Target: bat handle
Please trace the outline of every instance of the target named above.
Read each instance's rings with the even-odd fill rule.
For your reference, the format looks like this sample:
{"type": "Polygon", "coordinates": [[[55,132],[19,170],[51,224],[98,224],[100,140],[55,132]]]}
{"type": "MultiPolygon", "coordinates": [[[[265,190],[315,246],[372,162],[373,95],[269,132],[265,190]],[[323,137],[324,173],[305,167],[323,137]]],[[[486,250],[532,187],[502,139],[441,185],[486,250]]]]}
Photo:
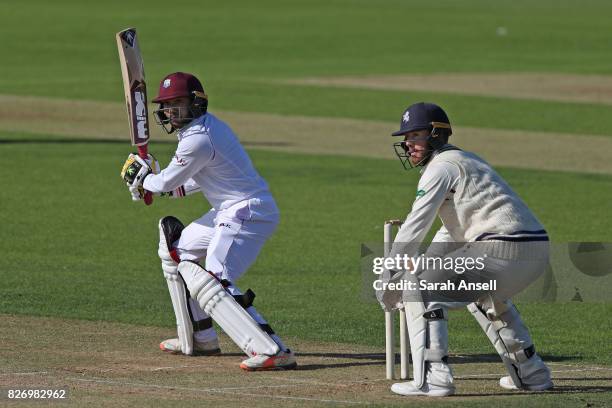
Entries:
{"type": "MultiPolygon", "coordinates": [[[[148,145],[146,144],[144,145],[136,147],[138,148],[138,154],[141,158],[146,159],[147,159],[148,153],[148,145]]],[[[153,201],[153,197],[151,192],[145,190],[144,203],[147,205],[151,205],[153,201]]]]}

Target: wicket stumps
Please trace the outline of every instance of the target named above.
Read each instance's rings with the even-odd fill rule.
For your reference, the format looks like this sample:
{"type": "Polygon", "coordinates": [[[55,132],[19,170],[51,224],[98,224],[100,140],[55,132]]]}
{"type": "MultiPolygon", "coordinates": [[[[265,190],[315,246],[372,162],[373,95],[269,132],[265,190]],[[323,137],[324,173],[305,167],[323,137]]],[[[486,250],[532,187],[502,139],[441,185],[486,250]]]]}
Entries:
{"type": "MultiPolygon", "coordinates": [[[[396,352],[395,354],[394,312],[385,312],[386,346],[386,379],[395,379],[395,362],[396,352]]],[[[399,309],[399,316],[400,344],[400,380],[408,379],[408,366],[409,362],[408,358],[408,335],[406,317],[404,309],[399,309]]],[[[394,226],[400,227],[402,224],[402,220],[389,220],[384,222],[384,256],[387,257],[390,253],[393,241],[392,232],[394,226]]]]}

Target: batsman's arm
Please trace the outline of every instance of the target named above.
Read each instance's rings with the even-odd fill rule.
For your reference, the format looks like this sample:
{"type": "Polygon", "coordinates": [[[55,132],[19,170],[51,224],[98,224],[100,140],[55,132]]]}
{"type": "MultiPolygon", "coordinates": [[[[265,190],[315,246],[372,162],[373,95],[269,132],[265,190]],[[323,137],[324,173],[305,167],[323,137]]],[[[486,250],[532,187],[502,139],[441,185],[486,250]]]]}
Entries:
{"type": "Polygon", "coordinates": [[[175,155],[169,165],[158,174],[149,175],[144,181],[143,187],[147,190],[156,193],[172,191],[186,184],[193,176],[197,172],[207,165],[214,155],[214,150],[208,138],[197,138],[187,138],[180,141],[175,155]]]}
{"type": "Polygon", "coordinates": [[[181,198],[192,194],[201,191],[200,187],[193,179],[189,179],[186,183],[171,191],[165,194],[172,198],[181,198]]]}

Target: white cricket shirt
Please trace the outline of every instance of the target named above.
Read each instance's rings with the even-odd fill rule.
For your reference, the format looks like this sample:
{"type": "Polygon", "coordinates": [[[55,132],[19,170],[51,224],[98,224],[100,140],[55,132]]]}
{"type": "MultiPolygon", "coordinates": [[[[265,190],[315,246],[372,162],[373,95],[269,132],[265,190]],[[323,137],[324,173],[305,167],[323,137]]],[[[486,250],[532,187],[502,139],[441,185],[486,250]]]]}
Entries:
{"type": "Polygon", "coordinates": [[[394,242],[409,243],[422,243],[436,216],[440,216],[443,226],[434,237],[434,242],[467,242],[485,239],[525,240],[546,237],[546,233],[540,223],[527,206],[490,165],[475,154],[460,150],[451,145],[447,145],[433,156],[428,164],[422,169],[416,197],[412,209],[395,238],[394,242]]]}
{"type": "Polygon", "coordinates": [[[178,145],[176,152],[169,165],[158,174],[147,176],[143,184],[145,189],[154,193],[169,192],[183,186],[192,191],[197,185],[213,208],[219,210],[224,210],[236,204],[247,200],[260,199],[249,202],[249,206],[253,203],[260,206],[260,211],[269,214],[278,212],[266,181],[257,173],[249,157],[232,130],[227,124],[210,113],[206,113],[193,121],[177,133],[178,145]]]}

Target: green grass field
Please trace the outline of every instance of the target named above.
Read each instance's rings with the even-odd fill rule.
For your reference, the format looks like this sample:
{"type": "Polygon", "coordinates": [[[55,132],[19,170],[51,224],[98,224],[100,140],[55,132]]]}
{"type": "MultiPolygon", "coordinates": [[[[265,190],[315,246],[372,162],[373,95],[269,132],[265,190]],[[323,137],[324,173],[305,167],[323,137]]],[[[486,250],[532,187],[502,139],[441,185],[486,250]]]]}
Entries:
{"type": "MultiPolygon", "coordinates": [[[[610,105],[596,100],[587,103],[484,96],[434,91],[407,91],[290,84],[282,80],[316,77],[448,73],[527,73],[612,76],[612,54],[608,51],[610,3],[603,1],[518,1],[510,3],[440,1],[426,5],[412,1],[341,1],[183,2],[180,7],[152,1],[84,3],[64,0],[54,2],[9,0],[0,4],[4,59],[0,67],[0,96],[122,103],[124,96],[113,33],[131,25],[138,28],[151,97],[162,75],[179,69],[200,75],[211,98],[211,110],[317,118],[362,119],[388,123],[392,132],[405,106],[420,100],[435,101],[447,108],[454,126],[500,130],[533,131],[552,139],[559,133],[575,135],[576,146],[584,135],[612,136],[610,105]],[[497,35],[498,27],[505,27],[507,35],[497,35]]],[[[157,199],[152,207],[132,202],[118,174],[130,147],[126,139],[101,140],[86,134],[60,136],[26,125],[38,115],[35,101],[29,109],[17,113],[0,105],[0,121],[25,123],[21,132],[0,128],[1,190],[0,314],[115,322],[171,328],[175,322],[157,256],[157,219],[170,213],[187,222],[202,215],[209,207],[199,194],[182,200],[157,199]]],[[[361,298],[360,244],[380,241],[384,219],[406,217],[413,198],[419,172],[405,172],[390,151],[389,159],[266,150],[265,146],[249,151],[256,166],[269,183],[282,211],[281,226],[239,286],[257,291],[257,304],[279,333],[294,339],[384,348],[384,331],[381,307],[361,298]]],[[[535,212],[555,242],[612,240],[609,204],[612,197],[612,175],[543,170],[535,164],[530,168],[501,167],[499,171],[535,212]]],[[[611,303],[601,303],[527,303],[519,305],[542,355],[549,360],[612,366],[609,344],[611,303]]],[[[488,354],[494,351],[472,318],[464,311],[451,313],[451,353],[488,354]]],[[[587,403],[609,404],[609,384],[581,392],[587,403]]],[[[173,135],[164,143],[152,143],[151,149],[164,165],[174,152],[173,135]]],[[[536,401],[549,406],[561,405],[562,392],[536,401]]],[[[382,145],[394,142],[387,134],[372,134],[382,145]]],[[[329,135],[351,144],[351,133],[329,135]]],[[[480,399],[458,401],[479,407],[480,399]]],[[[99,131],[115,129],[101,122],[99,131]]]]}

